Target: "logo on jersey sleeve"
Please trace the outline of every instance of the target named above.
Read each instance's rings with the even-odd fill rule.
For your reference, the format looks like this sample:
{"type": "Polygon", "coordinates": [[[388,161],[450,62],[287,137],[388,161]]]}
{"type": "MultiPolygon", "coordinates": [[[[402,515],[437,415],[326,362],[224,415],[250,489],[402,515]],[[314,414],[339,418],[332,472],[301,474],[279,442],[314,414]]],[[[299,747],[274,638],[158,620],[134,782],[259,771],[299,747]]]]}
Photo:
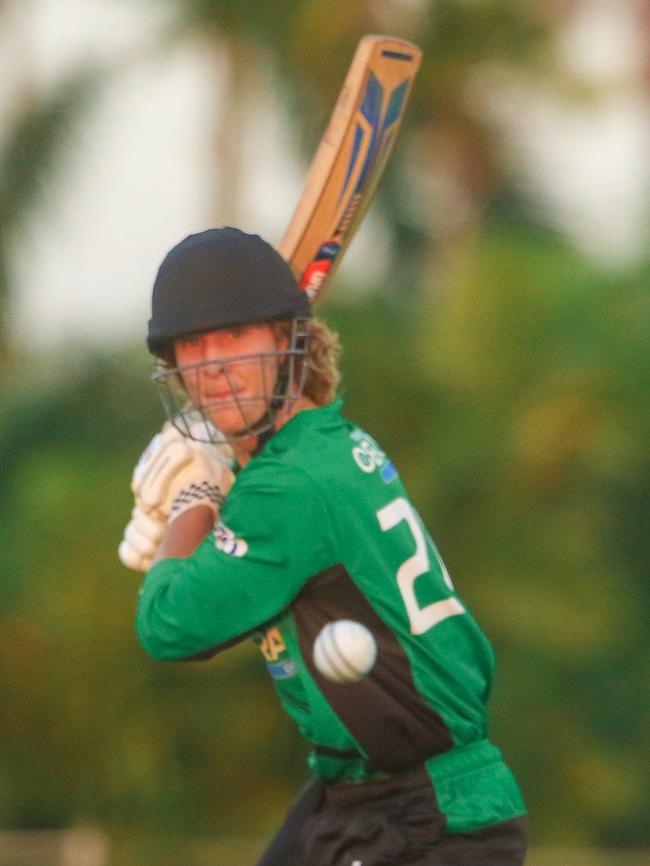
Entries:
{"type": "Polygon", "coordinates": [[[393,463],[388,459],[386,454],[370,436],[359,429],[355,429],[350,435],[354,443],[352,450],[352,455],[358,467],[365,473],[371,473],[378,469],[381,479],[388,484],[398,476],[397,470],[393,463]]]}
{"type": "Polygon", "coordinates": [[[297,668],[296,664],[292,659],[288,657],[287,647],[280,631],[277,627],[271,627],[266,630],[259,644],[261,652],[265,660],[268,671],[273,678],[279,680],[291,678],[297,674],[297,668]]]}
{"type": "Polygon", "coordinates": [[[231,556],[238,557],[242,557],[248,552],[248,543],[244,540],[236,536],[224,523],[219,522],[214,529],[215,544],[216,548],[231,556]]]}

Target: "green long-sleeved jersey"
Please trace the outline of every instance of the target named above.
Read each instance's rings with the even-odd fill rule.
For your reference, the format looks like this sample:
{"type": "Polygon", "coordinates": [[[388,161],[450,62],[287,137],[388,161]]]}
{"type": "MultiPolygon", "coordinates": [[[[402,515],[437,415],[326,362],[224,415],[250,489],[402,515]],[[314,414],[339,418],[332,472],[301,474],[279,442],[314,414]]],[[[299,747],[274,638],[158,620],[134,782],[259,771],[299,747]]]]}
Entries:
{"type": "Polygon", "coordinates": [[[146,650],[157,659],[204,658],[248,636],[258,642],[283,706],[311,745],[310,767],[324,781],[354,781],[426,765],[451,832],[473,829],[522,815],[525,811],[519,790],[498,749],[487,738],[485,710],[494,664],[491,646],[455,590],[433,542],[411,502],[395,468],[372,438],[341,416],[340,400],[324,407],[302,411],[292,418],[239,473],[215,528],[189,558],[159,561],[147,574],[141,589],[137,617],[137,632],[146,650]],[[378,659],[369,674],[356,683],[333,683],[318,672],[313,661],[313,641],[326,622],[348,618],[366,624],[378,642],[378,659]]]}

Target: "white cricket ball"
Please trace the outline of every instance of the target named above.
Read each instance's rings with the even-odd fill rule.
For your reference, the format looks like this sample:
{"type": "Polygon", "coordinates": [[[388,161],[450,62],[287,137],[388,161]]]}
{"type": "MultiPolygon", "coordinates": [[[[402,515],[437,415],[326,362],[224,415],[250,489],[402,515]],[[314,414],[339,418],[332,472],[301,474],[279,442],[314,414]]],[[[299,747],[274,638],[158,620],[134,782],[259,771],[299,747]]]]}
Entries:
{"type": "Polygon", "coordinates": [[[329,623],[322,628],[315,640],[313,653],[315,666],[325,677],[334,682],[345,683],[358,681],[372,669],[377,657],[377,644],[371,632],[361,623],[350,620],[338,620],[329,623]]]}

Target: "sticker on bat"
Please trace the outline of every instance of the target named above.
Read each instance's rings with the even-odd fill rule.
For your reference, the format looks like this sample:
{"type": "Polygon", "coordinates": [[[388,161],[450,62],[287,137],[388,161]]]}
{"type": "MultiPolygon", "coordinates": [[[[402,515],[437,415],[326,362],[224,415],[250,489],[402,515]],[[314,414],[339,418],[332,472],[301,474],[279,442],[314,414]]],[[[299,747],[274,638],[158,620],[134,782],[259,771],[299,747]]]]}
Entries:
{"type": "Polygon", "coordinates": [[[306,291],[311,302],[318,294],[321,286],[331,269],[341,249],[341,245],[334,241],[329,241],[320,247],[313,261],[307,268],[299,285],[300,288],[306,291]]]}

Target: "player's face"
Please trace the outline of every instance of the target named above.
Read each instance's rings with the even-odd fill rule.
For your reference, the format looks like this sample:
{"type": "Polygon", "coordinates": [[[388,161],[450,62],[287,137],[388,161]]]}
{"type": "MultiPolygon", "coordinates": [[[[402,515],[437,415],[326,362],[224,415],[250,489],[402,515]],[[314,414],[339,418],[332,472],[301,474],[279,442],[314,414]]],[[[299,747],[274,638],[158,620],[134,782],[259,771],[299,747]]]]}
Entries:
{"type": "Polygon", "coordinates": [[[279,343],[271,325],[265,323],[210,332],[179,339],[175,342],[176,362],[181,371],[185,388],[192,403],[201,410],[215,426],[225,434],[234,433],[253,426],[264,416],[277,379],[280,353],[286,346],[286,342],[279,343]]]}

